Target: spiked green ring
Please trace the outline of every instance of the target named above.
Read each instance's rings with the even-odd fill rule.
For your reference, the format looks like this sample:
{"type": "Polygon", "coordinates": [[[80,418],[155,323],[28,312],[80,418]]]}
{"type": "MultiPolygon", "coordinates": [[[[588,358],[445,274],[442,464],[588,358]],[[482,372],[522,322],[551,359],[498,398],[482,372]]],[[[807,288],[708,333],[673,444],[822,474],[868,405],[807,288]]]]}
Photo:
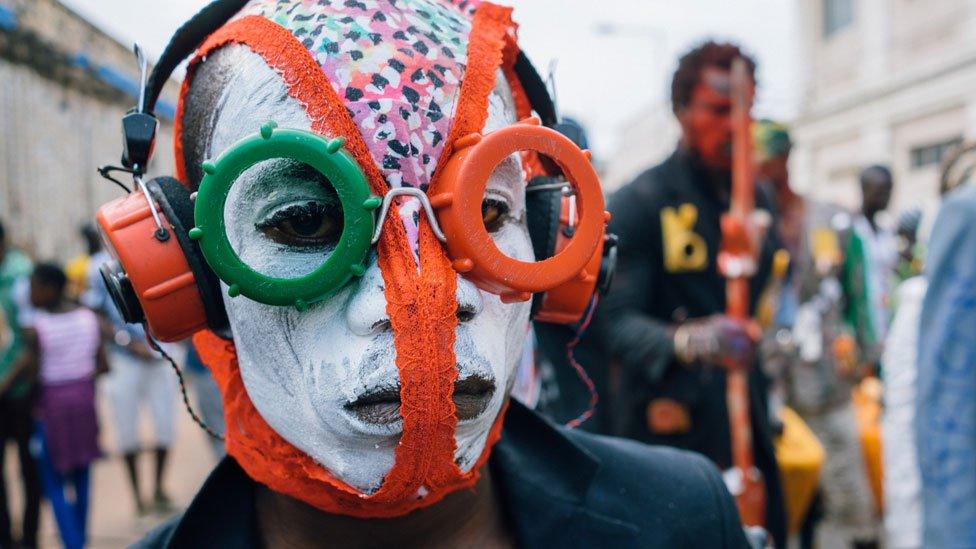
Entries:
{"type": "Polygon", "coordinates": [[[228,149],[214,162],[207,161],[202,164],[204,173],[194,205],[195,227],[189,231],[189,237],[198,242],[205,260],[221,280],[229,285],[229,296],[241,295],[264,304],[295,307],[304,311],[311,304],[329,297],[344,286],[354,277],[362,276],[365,270],[363,264],[369,251],[375,222],[373,211],[382,203],[379,198],[371,195],[365,176],[355,160],[343,148],[344,138],[327,139],[309,131],[279,128],[272,122],[268,122],[256,133],[243,139],[228,149]],[[317,269],[306,275],[294,278],[276,278],[259,273],[242,261],[228,240],[224,216],[225,204],[231,189],[240,174],[257,163],[274,158],[289,158],[305,163],[321,173],[333,184],[343,208],[344,227],[336,248],[317,269]]]}

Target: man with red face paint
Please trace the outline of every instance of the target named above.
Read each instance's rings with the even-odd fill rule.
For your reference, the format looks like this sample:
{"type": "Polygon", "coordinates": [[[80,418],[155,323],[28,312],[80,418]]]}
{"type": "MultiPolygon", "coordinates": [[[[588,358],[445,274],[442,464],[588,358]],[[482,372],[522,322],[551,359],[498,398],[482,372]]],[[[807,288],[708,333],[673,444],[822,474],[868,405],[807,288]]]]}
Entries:
{"type": "MultiPolygon", "coordinates": [[[[614,216],[609,227],[620,239],[618,264],[614,284],[598,310],[597,329],[601,341],[613,354],[620,370],[615,403],[617,407],[616,434],[654,444],[663,444],[701,452],[724,470],[732,466],[729,420],[723,366],[732,357],[737,364],[755,364],[756,331],[751,325],[726,317],[726,280],[718,270],[716,261],[721,240],[720,217],[729,209],[732,165],[731,66],[734,60],[743,56],[752,76],[756,65],[734,45],[708,42],[682,56],[672,82],[672,107],[681,127],[681,140],[676,150],[666,161],[642,174],[611,197],[609,209],[614,216]]],[[[786,542],[783,508],[765,401],[765,381],[755,365],[749,373],[750,413],[755,463],[763,474],[767,490],[765,526],[779,544],[786,542]]],[[[763,243],[758,274],[753,279],[750,294],[754,303],[769,274],[774,244],[769,239],[763,243]]],[[[769,210],[767,196],[756,194],[757,208],[769,210]]]]}
{"type": "MultiPolygon", "coordinates": [[[[223,394],[227,454],[185,512],[149,535],[140,547],[571,547],[745,547],[737,512],[716,468],[701,456],[557,428],[508,396],[530,326],[531,292],[502,292],[474,276],[494,274],[472,259],[452,257],[450,248],[472,233],[483,237],[484,245],[524,264],[536,261],[527,221],[526,182],[533,169],[529,145],[503,150],[481,179],[451,168],[514,135],[544,135],[558,164],[593,171],[582,150],[532,122],[511,9],[474,0],[251,0],[205,39],[188,66],[175,124],[178,192],[193,191],[194,228],[187,232],[216,276],[213,286],[227,325],[196,333],[193,343],[223,394]],[[364,233],[362,255],[340,272],[345,281],[309,299],[282,296],[329,271],[330,261],[349,255],[347,232],[364,233]],[[474,206],[470,223],[453,223],[445,212],[464,202],[474,206]],[[228,161],[272,147],[275,153],[230,171],[228,161]],[[378,230],[362,230],[379,204],[378,230]],[[209,246],[216,234],[228,245],[209,246]]],[[[580,236],[589,211],[605,222],[596,178],[585,188],[574,181],[581,205],[580,236]]],[[[565,280],[580,278],[576,267],[565,280]]]]}

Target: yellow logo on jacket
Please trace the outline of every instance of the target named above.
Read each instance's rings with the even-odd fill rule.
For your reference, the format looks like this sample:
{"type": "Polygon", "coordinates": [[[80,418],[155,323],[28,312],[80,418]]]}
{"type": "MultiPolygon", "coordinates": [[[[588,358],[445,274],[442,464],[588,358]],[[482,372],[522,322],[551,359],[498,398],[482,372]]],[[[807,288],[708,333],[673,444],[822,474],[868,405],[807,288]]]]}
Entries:
{"type": "Polygon", "coordinates": [[[661,212],[661,222],[663,238],[664,262],[667,272],[673,273],[699,271],[704,270],[708,264],[708,250],[704,239],[693,231],[698,215],[697,209],[693,204],[685,203],[676,208],[670,207],[663,208],[661,212]]]}

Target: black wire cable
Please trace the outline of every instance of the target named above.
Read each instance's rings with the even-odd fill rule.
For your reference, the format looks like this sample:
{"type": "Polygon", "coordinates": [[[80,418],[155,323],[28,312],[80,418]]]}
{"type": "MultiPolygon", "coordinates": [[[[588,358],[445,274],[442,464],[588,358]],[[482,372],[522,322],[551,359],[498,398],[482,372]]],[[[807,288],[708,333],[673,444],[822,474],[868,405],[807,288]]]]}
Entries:
{"type": "Polygon", "coordinates": [[[106,165],[97,168],[97,172],[104,178],[112,182],[123,189],[129,194],[133,191],[121,181],[111,176],[111,172],[117,172],[134,173],[133,170],[116,166],[106,165]]]}
{"type": "Polygon", "coordinates": [[[178,366],[173,358],[163,350],[150,334],[148,328],[144,325],[144,329],[147,342],[152,349],[159,353],[168,361],[178,377],[179,384],[184,405],[189,414],[195,423],[199,426],[210,436],[221,441],[225,440],[224,436],[217,433],[204,422],[197,414],[190,403],[182,370],[178,366]]]}

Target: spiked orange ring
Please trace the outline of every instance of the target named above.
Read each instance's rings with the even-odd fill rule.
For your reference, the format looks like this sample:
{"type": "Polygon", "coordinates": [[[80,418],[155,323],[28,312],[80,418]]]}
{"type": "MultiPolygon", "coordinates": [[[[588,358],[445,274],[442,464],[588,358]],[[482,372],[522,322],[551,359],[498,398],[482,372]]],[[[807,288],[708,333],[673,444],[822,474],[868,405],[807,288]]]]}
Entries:
{"type": "Polygon", "coordinates": [[[437,213],[438,221],[447,237],[446,245],[454,268],[483,290],[500,295],[504,302],[524,301],[530,299],[533,293],[542,292],[559,286],[575,278],[586,276],[584,269],[604,237],[606,217],[599,179],[589,160],[588,152],[582,150],[569,139],[556,131],[539,125],[538,119],[530,119],[492,132],[486,135],[472,134],[459,138],[455,143],[455,151],[442,169],[438,191],[430,200],[437,213]],[[581,217],[573,237],[565,248],[552,257],[538,262],[524,262],[506,256],[498,249],[482,222],[482,204],[489,178],[496,166],[508,156],[519,151],[534,151],[547,157],[556,163],[576,192],[581,217]]]}

